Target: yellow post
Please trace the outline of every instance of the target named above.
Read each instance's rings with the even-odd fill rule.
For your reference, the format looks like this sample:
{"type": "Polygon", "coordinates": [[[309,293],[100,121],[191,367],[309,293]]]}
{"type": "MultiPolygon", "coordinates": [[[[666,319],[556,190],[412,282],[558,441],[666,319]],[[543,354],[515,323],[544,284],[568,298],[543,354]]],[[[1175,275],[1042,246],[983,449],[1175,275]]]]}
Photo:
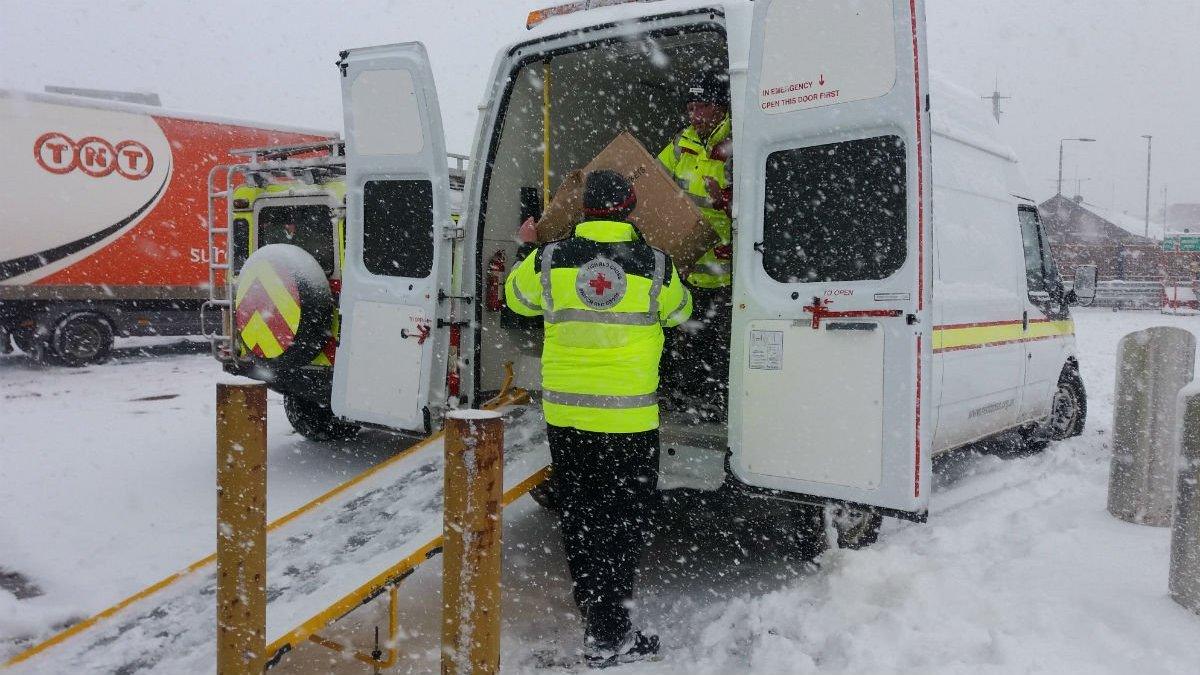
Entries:
{"type": "Polygon", "coordinates": [[[548,208],[551,198],[550,174],[551,166],[551,146],[551,69],[550,60],[543,62],[543,75],[542,79],[543,89],[543,144],[544,148],[543,155],[543,209],[548,208]]]}
{"type": "Polygon", "coordinates": [[[446,420],[445,449],[445,490],[443,574],[443,617],[441,670],[444,675],[477,675],[499,673],[501,541],[500,511],[503,494],[503,419],[494,411],[464,410],[449,413],[446,420]]]}
{"type": "Polygon", "coordinates": [[[266,616],[266,493],[267,454],[266,431],[266,386],[262,384],[218,384],[216,403],[217,488],[217,672],[221,675],[243,675],[262,672],[264,663],[266,616]]]}

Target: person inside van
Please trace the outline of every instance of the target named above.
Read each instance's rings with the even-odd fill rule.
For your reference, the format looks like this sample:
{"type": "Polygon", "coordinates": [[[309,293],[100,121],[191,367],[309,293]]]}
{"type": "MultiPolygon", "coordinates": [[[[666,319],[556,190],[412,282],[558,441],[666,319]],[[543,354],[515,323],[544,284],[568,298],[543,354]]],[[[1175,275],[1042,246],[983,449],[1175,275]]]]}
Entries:
{"type": "Polygon", "coordinates": [[[675,136],[658,155],[659,160],[684,191],[694,199],[716,236],[716,242],[696,263],[685,281],[692,291],[695,317],[701,325],[694,331],[679,331],[670,350],[665,374],[669,381],[668,392],[672,397],[705,402],[700,408],[701,417],[723,419],[727,396],[728,351],[731,313],[731,234],[732,130],[727,73],[705,68],[688,81],[686,111],[689,125],[675,136]]]}

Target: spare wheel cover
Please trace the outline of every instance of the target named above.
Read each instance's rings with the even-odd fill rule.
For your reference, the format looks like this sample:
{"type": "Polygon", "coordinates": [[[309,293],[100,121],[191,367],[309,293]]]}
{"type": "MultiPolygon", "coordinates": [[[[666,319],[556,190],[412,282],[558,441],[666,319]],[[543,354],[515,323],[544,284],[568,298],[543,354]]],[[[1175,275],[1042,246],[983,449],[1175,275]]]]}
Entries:
{"type": "Polygon", "coordinates": [[[301,248],[288,244],[272,244],[255,251],[244,263],[238,277],[235,292],[235,328],[251,359],[262,365],[296,367],[306,365],[314,359],[328,340],[333,310],[333,299],[328,280],[320,266],[313,257],[301,248]]]}

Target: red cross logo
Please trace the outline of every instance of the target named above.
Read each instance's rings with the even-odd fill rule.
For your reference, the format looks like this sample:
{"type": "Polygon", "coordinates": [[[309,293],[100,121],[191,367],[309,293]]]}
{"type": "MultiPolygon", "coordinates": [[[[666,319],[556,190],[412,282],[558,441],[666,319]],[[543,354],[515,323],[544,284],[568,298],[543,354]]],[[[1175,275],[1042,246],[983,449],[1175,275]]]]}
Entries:
{"type": "Polygon", "coordinates": [[[602,295],[613,286],[612,282],[605,278],[604,273],[597,273],[597,275],[587,284],[594,289],[596,295],[602,295]]]}

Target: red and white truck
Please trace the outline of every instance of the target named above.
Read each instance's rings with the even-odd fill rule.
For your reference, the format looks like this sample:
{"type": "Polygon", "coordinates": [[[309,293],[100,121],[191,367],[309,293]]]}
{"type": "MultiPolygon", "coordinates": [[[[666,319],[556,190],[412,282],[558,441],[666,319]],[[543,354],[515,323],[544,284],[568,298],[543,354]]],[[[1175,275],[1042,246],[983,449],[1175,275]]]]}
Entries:
{"type": "Polygon", "coordinates": [[[201,334],[199,307],[209,298],[210,257],[217,248],[208,244],[206,179],[213,166],[231,161],[230,150],[254,146],[306,143],[334,138],[337,133],[171,112],[157,107],[81,97],[0,90],[0,257],[0,351],[9,351],[12,344],[40,359],[76,366],[105,359],[116,336],[201,334]]]}

